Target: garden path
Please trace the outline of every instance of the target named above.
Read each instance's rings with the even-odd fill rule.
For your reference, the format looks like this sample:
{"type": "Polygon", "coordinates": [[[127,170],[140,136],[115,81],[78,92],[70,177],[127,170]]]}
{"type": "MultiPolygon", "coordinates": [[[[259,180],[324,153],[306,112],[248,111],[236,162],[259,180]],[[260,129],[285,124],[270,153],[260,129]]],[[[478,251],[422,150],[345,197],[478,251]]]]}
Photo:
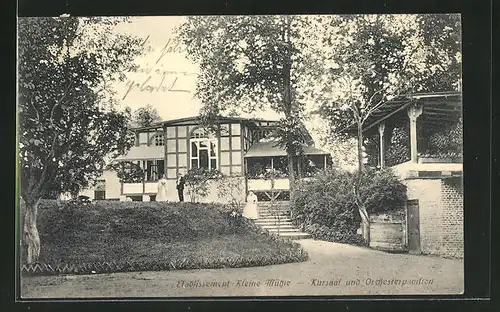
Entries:
{"type": "Polygon", "coordinates": [[[464,286],[463,261],[456,259],[446,259],[430,256],[387,253],[366,248],[309,239],[299,241],[311,258],[304,262],[261,267],[151,272],[140,272],[71,276],[43,277],[25,277],[22,281],[22,297],[26,298],[139,297],[237,296],[251,296],[352,295],[443,294],[460,294],[464,286]],[[416,284],[402,284],[404,280],[414,280],[416,284]],[[210,287],[199,287],[203,283],[215,283],[210,287]],[[393,279],[401,280],[398,285],[393,279]],[[431,279],[432,283],[424,284],[431,279]]]}

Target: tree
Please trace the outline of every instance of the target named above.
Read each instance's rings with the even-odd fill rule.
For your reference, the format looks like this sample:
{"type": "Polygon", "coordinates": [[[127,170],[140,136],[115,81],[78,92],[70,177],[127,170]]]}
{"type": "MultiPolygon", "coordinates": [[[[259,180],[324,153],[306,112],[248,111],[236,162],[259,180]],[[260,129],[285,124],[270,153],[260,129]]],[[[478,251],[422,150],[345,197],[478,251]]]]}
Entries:
{"type": "Polygon", "coordinates": [[[162,120],[156,108],[149,104],[146,105],[146,106],[136,109],[133,114],[132,126],[135,127],[147,127],[152,125],[153,123],[158,122],[162,120]]]}
{"type": "Polygon", "coordinates": [[[279,123],[277,134],[280,140],[279,145],[285,147],[287,154],[291,192],[295,178],[294,166],[301,153],[304,144],[300,132],[304,100],[300,91],[303,80],[301,76],[307,67],[307,57],[303,51],[305,46],[301,30],[306,29],[309,22],[307,17],[289,16],[198,16],[189,18],[178,30],[179,37],[185,45],[189,58],[199,64],[200,72],[197,82],[196,96],[202,100],[203,107],[200,113],[203,119],[210,125],[219,115],[231,113],[237,108],[244,112],[251,112],[257,109],[270,109],[283,116],[279,123]]]}
{"type": "Polygon", "coordinates": [[[389,15],[332,16],[326,26],[336,31],[326,32],[323,41],[328,48],[323,51],[324,64],[323,87],[321,91],[319,113],[329,121],[333,131],[350,135],[348,128],[353,125],[356,129],[358,164],[358,173],[354,189],[355,197],[362,220],[364,238],[369,241],[369,218],[360,190],[364,162],[363,155],[363,130],[364,124],[374,111],[392,99],[405,94],[430,90],[439,91],[459,86],[460,77],[456,70],[460,61],[459,50],[454,54],[445,48],[450,40],[456,40],[455,32],[459,31],[457,17],[453,15],[447,16],[444,21],[440,15],[427,16],[389,15]],[[446,74],[448,77],[439,89],[435,86],[446,74]]]}
{"type": "Polygon", "coordinates": [[[125,152],[130,146],[126,126],[130,118],[130,113],[118,111],[115,107],[114,95],[110,88],[112,82],[124,79],[124,73],[133,57],[139,52],[139,40],[112,32],[113,27],[122,20],[114,18],[20,18],[18,24],[18,49],[19,124],[20,190],[25,212],[22,217],[23,260],[29,264],[37,261],[40,250],[40,242],[37,227],[37,210],[40,199],[50,191],[68,191],[75,194],[103,171],[107,160],[125,152]]]}
{"type": "Polygon", "coordinates": [[[142,183],[144,179],[144,170],[136,163],[129,161],[119,161],[113,163],[109,165],[109,169],[113,170],[117,175],[118,178],[121,183],[142,183]]]}

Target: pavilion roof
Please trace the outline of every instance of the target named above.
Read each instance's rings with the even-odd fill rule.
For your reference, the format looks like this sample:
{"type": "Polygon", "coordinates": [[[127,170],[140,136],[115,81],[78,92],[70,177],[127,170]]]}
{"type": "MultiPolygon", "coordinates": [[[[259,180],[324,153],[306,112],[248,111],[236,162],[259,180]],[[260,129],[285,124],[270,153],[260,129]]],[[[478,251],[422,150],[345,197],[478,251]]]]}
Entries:
{"type": "MultiPolygon", "coordinates": [[[[392,100],[385,103],[373,111],[369,118],[365,122],[363,128],[363,132],[374,132],[377,130],[376,126],[382,122],[384,122],[389,125],[400,125],[408,121],[407,108],[411,105],[422,105],[423,110],[421,115],[418,120],[419,123],[428,125],[437,124],[441,124],[447,122],[457,121],[462,115],[462,94],[459,92],[437,92],[435,93],[417,93],[399,96],[392,100]]],[[[349,132],[356,131],[356,125],[353,124],[343,130],[349,132]]]]}

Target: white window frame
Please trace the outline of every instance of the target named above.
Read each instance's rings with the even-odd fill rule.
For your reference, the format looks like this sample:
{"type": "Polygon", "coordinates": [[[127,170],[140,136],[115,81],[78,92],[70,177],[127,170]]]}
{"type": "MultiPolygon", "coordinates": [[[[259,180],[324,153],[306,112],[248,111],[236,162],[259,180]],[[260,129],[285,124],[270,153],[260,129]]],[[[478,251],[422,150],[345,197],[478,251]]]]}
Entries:
{"type": "Polygon", "coordinates": [[[219,160],[218,153],[219,149],[218,144],[218,140],[215,138],[210,138],[206,137],[202,138],[195,137],[190,139],[189,147],[189,151],[190,159],[189,166],[192,170],[192,168],[200,168],[200,164],[199,153],[200,149],[207,150],[209,158],[208,161],[208,170],[218,169],[219,165],[219,160]],[[197,147],[197,155],[193,157],[192,148],[192,143],[195,143],[197,147]],[[214,150],[215,156],[212,156],[210,152],[211,144],[214,144],[214,150]],[[207,142],[207,148],[200,148],[200,142],[207,142]],[[197,167],[193,167],[192,160],[197,160],[197,167]],[[212,168],[212,160],[215,160],[215,168],[212,168]]]}
{"type": "Polygon", "coordinates": [[[163,133],[157,133],[152,137],[151,141],[151,145],[158,146],[164,146],[165,144],[165,137],[163,133]],[[160,143],[162,144],[159,144],[160,143]]]}

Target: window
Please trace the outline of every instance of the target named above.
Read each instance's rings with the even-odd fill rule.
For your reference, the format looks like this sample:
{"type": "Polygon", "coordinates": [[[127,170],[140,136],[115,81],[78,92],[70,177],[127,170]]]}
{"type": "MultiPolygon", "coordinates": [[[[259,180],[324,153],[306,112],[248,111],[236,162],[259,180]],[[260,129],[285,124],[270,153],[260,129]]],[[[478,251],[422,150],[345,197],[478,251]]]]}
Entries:
{"type": "Polygon", "coordinates": [[[157,181],[160,177],[160,175],[164,174],[164,160],[150,160],[146,161],[146,181],[148,182],[152,182],[157,181]]]}
{"type": "Polygon", "coordinates": [[[156,146],[164,146],[164,138],[163,134],[158,134],[154,136],[153,140],[153,144],[156,146]]]}
{"type": "Polygon", "coordinates": [[[148,143],[148,133],[139,133],[138,136],[139,141],[139,145],[147,145],[148,143]]]}
{"type": "Polygon", "coordinates": [[[204,128],[198,128],[193,131],[191,136],[190,143],[190,168],[205,168],[209,170],[218,169],[218,152],[217,139],[213,135],[204,128]]]}
{"type": "Polygon", "coordinates": [[[94,199],[97,200],[104,200],[106,199],[105,192],[105,180],[97,180],[94,192],[94,199]]]}
{"type": "Polygon", "coordinates": [[[101,191],[95,190],[94,193],[94,199],[97,200],[103,200],[107,199],[105,197],[105,191],[101,191]]]}

